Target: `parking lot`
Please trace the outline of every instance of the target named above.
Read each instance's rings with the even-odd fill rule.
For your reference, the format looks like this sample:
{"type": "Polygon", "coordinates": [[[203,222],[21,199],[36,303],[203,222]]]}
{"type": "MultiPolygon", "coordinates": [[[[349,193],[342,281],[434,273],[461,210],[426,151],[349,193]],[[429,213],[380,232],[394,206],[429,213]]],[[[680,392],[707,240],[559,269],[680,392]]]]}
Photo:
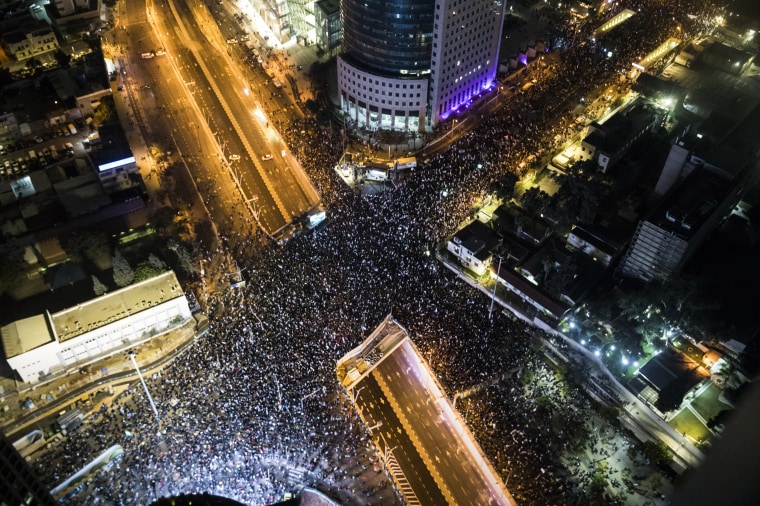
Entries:
{"type": "Polygon", "coordinates": [[[49,133],[42,135],[38,134],[28,136],[23,139],[10,143],[0,144],[0,181],[15,179],[74,156],[77,148],[83,150],[80,137],[71,134],[66,125],[62,126],[49,133]]]}

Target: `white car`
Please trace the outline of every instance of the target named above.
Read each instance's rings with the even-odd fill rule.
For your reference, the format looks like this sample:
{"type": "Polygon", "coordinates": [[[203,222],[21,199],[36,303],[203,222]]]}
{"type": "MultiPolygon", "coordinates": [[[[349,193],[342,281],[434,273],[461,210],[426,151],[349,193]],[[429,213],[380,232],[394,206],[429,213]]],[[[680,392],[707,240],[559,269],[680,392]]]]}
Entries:
{"type": "Polygon", "coordinates": [[[236,161],[240,160],[240,156],[236,154],[234,154],[230,156],[230,160],[235,161],[236,161]]]}
{"type": "Polygon", "coordinates": [[[262,156],[262,160],[265,161],[270,160],[274,157],[270,154],[266,154],[262,156]]]}

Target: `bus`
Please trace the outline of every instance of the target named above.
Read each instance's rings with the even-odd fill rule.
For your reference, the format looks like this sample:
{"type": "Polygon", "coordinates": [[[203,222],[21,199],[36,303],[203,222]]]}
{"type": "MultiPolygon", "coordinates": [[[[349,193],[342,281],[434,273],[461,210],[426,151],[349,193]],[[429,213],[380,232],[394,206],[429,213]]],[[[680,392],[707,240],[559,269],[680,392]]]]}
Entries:
{"type": "Polygon", "coordinates": [[[396,160],[395,165],[395,170],[407,170],[416,168],[417,164],[416,157],[404,157],[396,160]]]}

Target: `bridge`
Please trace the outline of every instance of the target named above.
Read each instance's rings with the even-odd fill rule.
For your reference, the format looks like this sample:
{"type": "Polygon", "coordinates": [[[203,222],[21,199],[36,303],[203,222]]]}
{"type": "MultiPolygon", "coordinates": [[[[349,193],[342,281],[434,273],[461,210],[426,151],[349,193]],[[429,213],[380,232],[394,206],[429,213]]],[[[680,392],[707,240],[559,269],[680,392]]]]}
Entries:
{"type": "Polygon", "coordinates": [[[389,315],[365,341],[338,361],[337,375],[360,416],[406,504],[423,506],[462,505],[471,504],[481,506],[512,506],[516,503],[469,430],[403,328],[389,315]]]}
{"type": "Polygon", "coordinates": [[[626,21],[633,16],[635,12],[629,9],[625,9],[618,13],[596,29],[593,33],[598,36],[605,34],[626,21]]]}

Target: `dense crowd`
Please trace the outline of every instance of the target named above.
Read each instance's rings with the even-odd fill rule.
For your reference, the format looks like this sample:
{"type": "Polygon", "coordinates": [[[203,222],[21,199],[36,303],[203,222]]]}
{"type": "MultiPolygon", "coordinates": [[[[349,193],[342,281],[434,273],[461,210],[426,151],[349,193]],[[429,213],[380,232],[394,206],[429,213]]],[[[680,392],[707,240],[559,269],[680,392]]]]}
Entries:
{"type": "MultiPolygon", "coordinates": [[[[293,151],[305,153],[301,160],[328,208],[329,224],[318,230],[294,237],[282,245],[268,244],[267,237],[221,223],[224,247],[246,271],[246,287],[213,294],[210,299],[210,330],[188,351],[148,382],[162,419],[156,422],[144,393],[134,386],[61,444],[36,461],[38,472],[53,487],[112,444],[121,444],[126,452],[116,466],[97,475],[76,501],[86,503],[145,504],[162,495],[197,492],[217,493],[253,505],[281,499],[284,492],[308,483],[349,504],[401,504],[391,482],[381,474],[367,434],[335,377],[336,360],[360,342],[389,312],[405,326],[448,392],[454,394],[501,374],[499,390],[489,394],[466,413],[496,470],[508,469],[508,486],[521,504],[578,503],[585,485],[556,455],[574,452],[573,441],[583,439],[584,426],[574,422],[587,418],[591,408],[586,397],[560,380],[546,379],[540,389],[524,379],[528,371],[545,371],[535,340],[537,331],[498,311],[490,320],[487,300],[440,265],[432,254],[454,227],[470,215],[474,203],[485,196],[490,183],[506,171],[521,171],[528,156],[540,157],[577,128],[567,115],[577,90],[617,83],[616,62],[628,62],[633,49],[619,50],[623,58],[605,59],[585,46],[570,46],[527,96],[513,96],[506,107],[457,141],[455,148],[434,157],[415,176],[379,195],[367,196],[345,187],[332,169],[341,152],[343,131],[325,131],[311,119],[295,122],[281,131],[293,151]],[[536,405],[537,397],[551,399],[536,405]]],[[[667,24],[665,16],[646,19],[667,24]]]]}

